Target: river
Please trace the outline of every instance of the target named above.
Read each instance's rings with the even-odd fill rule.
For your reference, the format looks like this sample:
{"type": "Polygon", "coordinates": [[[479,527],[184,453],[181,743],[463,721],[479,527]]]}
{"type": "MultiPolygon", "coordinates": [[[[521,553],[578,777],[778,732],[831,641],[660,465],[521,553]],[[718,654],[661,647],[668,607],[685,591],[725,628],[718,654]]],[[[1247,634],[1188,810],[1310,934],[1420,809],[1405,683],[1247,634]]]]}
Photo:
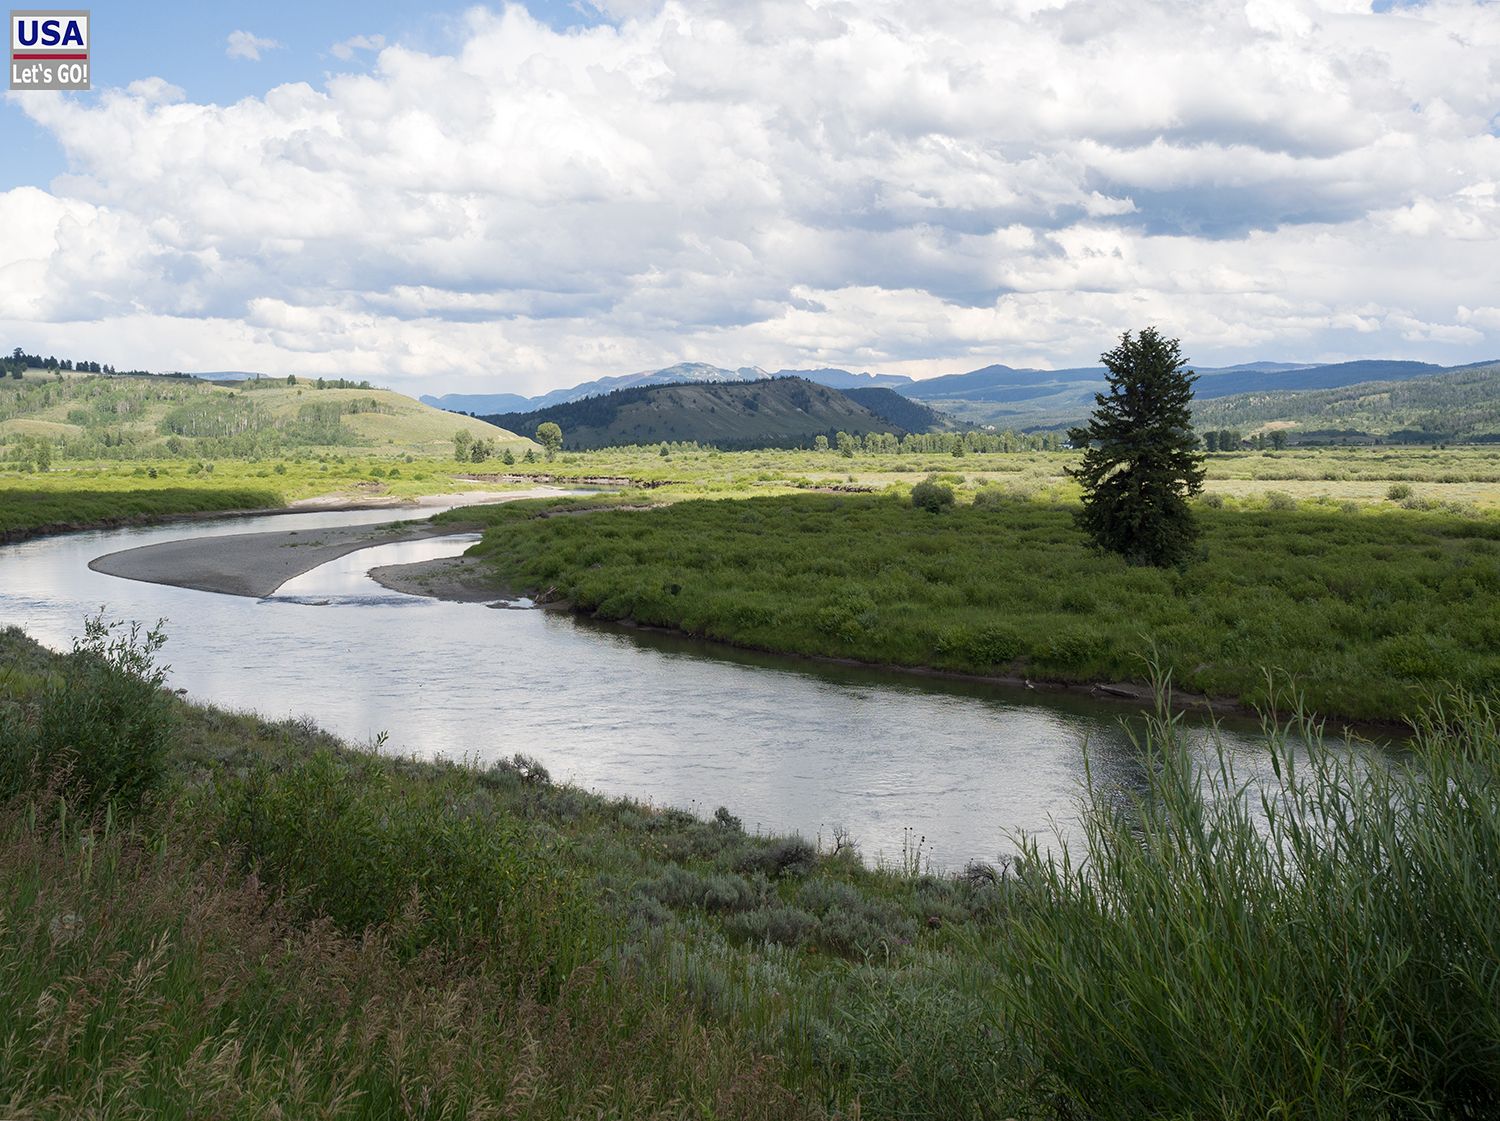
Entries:
{"type": "MultiPolygon", "coordinates": [[[[91,612],[149,623],[165,618],[170,682],[195,700],[280,718],[305,717],[353,742],[370,742],[383,733],[386,752],[487,761],[523,752],[537,757],[559,781],[706,814],[725,804],[750,828],[830,839],[835,828],[848,831],[867,859],[897,862],[920,845],[921,860],[940,870],[1012,851],[1014,830],[1074,832],[1086,747],[1098,778],[1110,783],[1138,784],[1140,763],[1120,721],[1130,710],[1121,706],[969,683],[950,683],[737,652],[687,639],[599,626],[552,612],[441,602],[389,592],[364,575],[370,567],[462,552],[470,539],[431,539],[364,550],[314,570],[260,600],[134,582],[91,571],[87,562],[110,552],[185,537],[388,522],[431,515],[431,509],[306,513],[71,534],[0,547],[0,623],[17,625],[50,647],[67,649],[91,612]]],[[[1252,765],[1261,752],[1253,731],[1237,725],[1218,732],[1233,755],[1252,765]]],[[[1203,745],[1209,734],[1200,722],[1190,732],[1203,745]]]]}

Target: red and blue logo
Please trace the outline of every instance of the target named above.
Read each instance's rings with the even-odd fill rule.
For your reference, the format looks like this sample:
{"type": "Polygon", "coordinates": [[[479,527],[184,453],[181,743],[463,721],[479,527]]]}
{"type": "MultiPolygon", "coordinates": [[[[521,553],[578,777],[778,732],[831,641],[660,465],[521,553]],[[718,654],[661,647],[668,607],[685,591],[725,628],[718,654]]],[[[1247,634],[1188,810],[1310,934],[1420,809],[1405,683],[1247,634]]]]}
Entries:
{"type": "Polygon", "coordinates": [[[87,90],[91,88],[89,69],[90,57],[89,12],[85,10],[55,11],[12,10],[10,14],[11,76],[10,89],[15,90],[87,90]]]}

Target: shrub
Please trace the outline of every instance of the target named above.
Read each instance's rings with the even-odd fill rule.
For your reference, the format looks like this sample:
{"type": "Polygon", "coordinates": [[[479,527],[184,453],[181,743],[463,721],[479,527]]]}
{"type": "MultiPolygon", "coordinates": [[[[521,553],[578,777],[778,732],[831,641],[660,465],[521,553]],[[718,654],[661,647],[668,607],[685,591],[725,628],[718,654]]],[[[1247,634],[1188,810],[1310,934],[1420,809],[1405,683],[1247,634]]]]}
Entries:
{"type": "Polygon", "coordinates": [[[724,806],[719,806],[715,811],[713,817],[713,823],[720,828],[735,833],[743,833],[743,821],[724,806]]]}
{"type": "Polygon", "coordinates": [[[889,949],[912,940],[916,933],[916,922],[890,902],[866,895],[850,885],[839,881],[820,878],[806,881],[797,892],[796,902],[799,907],[819,917],[816,940],[836,952],[867,955],[884,946],[889,949]]]}
{"type": "Polygon", "coordinates": [[[1402,501],[1411,497],[1413,493],[1412,487],[1405,483],[1394,483],[1387,489],[1386,498],[1391,501],[1398,502],[1402,501]]]}
{"type": "Polygon", "coordinates": [[[943,635],[935,645],[939,654],[952,656],[972,666],[985,667],[1012,662],[1024,653],[1026,648],[1023,638],[1011,628],[999,625],[975,628],[960,628],[943,635]]]}
{"type": "Polygon", "coordinates": [[[725,874],[701,875],[672,864],[657,878],[642,883],[637,890],[642,894],[657,900],[666,906],[679,909],[693,907],[712,912],[719,911],[731,912],[744,910],[754,906],[757,901],[756,894],[749,882],[739,875],[725,874]]]}
{"type": "Polygon", "coordinates": [[[867,593],[860,591],[847,593],[818,609],[813,620],[817,631],[834,636],[845,642],[854,642],[875,625],[877,618],[874,601],[867,593]]]}
{"type": "Polygon", "coordinates": [[[1270,491],[1264,496],[1268,510],[1283,511],[1295,510],[1298,505],[1297,500],[1290,494],[1278,491],[1270,491]]]}
{"type": "Polygon", "coordinates": [[[554,992],[572,969],[590,957],[594,917],[572,875],[519,818],[466,805],[440,782],[394,783],[378,761],[344,759],[322,750],[278,775],[262,769],[244,778],[220,778],[218,833],[262,879],[287,891],[306,914],[327,916],[342,931],[356,936],[371,927],[390,923],[395,948],[409,955],[428,947],[481,953],[504,968],[517,987],[554,992]]]}
{"type": "Polygon", "coordinates": [[[954,506],[955,498],[953,488],[940,482],[934,477],[929,478],[914,485],[911,492],[911,499],[913,507],[935,513],[940,513],[944,508],[954,506]]]}
{"type": "Polygon", "coordinates": [[[740,858],[736,869],[741,872],[761,872],[774,877],[804,875],[815,866],[817,859],[816,849],[802,837],[792,836],[757,845],[740,858]]]}
{"type": "Polygon", "coordinates": [[[748,911],[734,916],[726,921],[726,929],[731,933],[754,942],[768,942],[791,946],[797,946],[811,940],[819,923],[814,916],[798,908],[779,906],[748,911]]]}
{"type": "Polygon", "coordinates": [[[172,724],[171,701],[162,686],[168,668],[157,663],[157,655],[166,640],[160,624],[144,633],[139,623],[106,623],[101,615],[86,620],[84,637],[76,640],[59,673],[43,689],[34,729],[14,729],[11,747],[0,764],[8,772],[0,776],[0,789],[14,795],[30,778],[57,778],[72,801],[85,812],[112,800],[134,807],[161,784],[172,724]]]}

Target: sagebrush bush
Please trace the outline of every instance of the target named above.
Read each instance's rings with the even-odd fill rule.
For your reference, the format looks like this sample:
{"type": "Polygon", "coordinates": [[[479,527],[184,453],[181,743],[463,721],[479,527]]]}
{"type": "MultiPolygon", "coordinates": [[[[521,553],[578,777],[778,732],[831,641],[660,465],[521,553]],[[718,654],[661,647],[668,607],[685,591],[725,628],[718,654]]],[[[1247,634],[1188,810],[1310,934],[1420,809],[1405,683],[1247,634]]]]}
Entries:
{"type": "Polygon", "coordinates": [[[758,894],[747,880],[736,874],[700,874],[675,865],[669,867],[660,875],[641,884],[637,890],[671,908],[698,908],[712,912],[745,910],[757,904],[758,894]]]}
{"type": "Polygon", "coordinates": [[[772,906],[735,914],[726,921],[726,931],[752,942],[766,942],[789,946],[799,946],[812,939],[818,929],[818,919],[800,908],[786,906],[772,906]]]}
{"type": "Polygon", "coordinates": [[[740,857],[736,865],[736,870],[742,872],[761,872],[773,878],[805,875],[815,867],[818,857],[816,848],[804,838],[795,836],[774,838],[752,844],[740,857]]]}

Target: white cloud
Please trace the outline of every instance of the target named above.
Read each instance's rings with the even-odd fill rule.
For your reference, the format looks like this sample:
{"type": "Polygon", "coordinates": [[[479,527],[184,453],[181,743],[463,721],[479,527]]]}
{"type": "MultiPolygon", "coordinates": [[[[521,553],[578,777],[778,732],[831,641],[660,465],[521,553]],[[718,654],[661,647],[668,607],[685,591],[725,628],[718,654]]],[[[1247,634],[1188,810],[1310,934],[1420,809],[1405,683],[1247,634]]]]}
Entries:
{"type": "Polygon", "coordinates": [[[347,61],[355,57],[356,53],[362,51],[378,51],[384,48],[386,41],[385,36],[378,34],[372,35],[357,35],[333,44],[330,49],[332,54],[338,59],[347,61]]]}
{"type": "Polygon", "coordinates": [[[231,58],[259,61],[263,51],[280,48],[284,45],[273,39],[260,37],[243,30],[234,30],[227,38],[226,55],[231,58]]]}
{"type": "Polygon", "coordinates": [[[999,5],[983,0],[920,6],[885,0],[855,6],[806,0],[609,3],[617,24],[557,33],[516,7],[469,13],[461,47],[446,57],[360,35],[333,46],[336,58],[377,51],[370,71],[280,87],[230,106],[196,105],[159,79],[87,101],[28,97],[23,108],[65,147],[73,171],[50,188],[0,194],[3,228],[29,231],[0,250],[0,329],[30,346],[110,329],[134,347],[118,364],[361,373],[398,382],[528,390],[685,359],[767,366],[837,364],[935,374],[994,361],[1071,364],[1091,361],[1121,330],[1154,321],[1181,337],[1195,362],[1384,354],[1457,361],[1500,353],[1492,293],[1500,290],[1500,142],[1490,124],[1500,91],[1500,22],[1484,4],[1449,0],[1377,15],[1350,3],[1092,0],[999,5]]]}

